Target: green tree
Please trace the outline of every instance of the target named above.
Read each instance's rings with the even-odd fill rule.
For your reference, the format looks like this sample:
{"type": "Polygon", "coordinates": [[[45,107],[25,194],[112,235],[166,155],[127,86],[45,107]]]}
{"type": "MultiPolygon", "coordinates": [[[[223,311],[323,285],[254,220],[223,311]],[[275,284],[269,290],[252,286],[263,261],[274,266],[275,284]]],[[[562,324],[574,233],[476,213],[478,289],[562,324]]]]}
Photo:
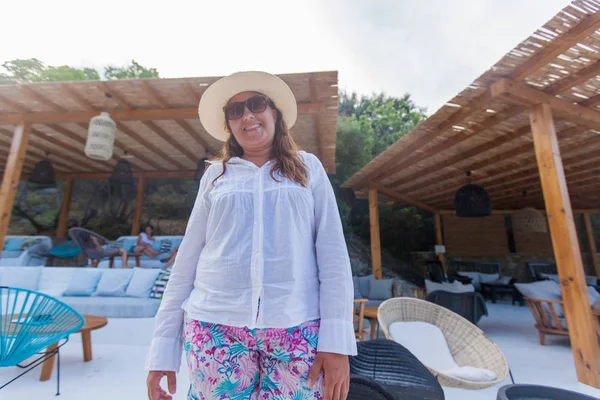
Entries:
{"type": "Polygon", "coordinates": [[[147,68],[141,65],[134,60],[133,59],[129,66],[121,67],[117,67],[109,66],[105,67],[105,72],[104,74],[107,80],[120,79],[130,79],[153,78],[159,77],[158,71],[154,68],[147,68]]]}

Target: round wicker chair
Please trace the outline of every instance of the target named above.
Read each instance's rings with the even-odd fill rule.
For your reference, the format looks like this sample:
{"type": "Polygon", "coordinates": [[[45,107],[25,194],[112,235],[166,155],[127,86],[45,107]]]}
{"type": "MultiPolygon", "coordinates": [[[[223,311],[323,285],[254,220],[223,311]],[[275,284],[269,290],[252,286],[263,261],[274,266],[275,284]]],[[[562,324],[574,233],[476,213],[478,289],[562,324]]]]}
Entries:
{"type": "Polygon", "coordinates": [[[396,400],[395,396],[387,391],[384,386],[374,380],[368,378],[356,376],[352,376],[351,379],[349,392],[346,400],[396,400]]]}
{"type": "Polygon", "coordinates": [[[491,370],[496,374],[497,379],[485,382],[476,382],[459,379],[448,376],[426,365],[442,386],[455,387],[467,389],[481,389],[495,385],[505,380],[509,373],[509,367],[505,356],[496,344],[475,325],[459,315],[445,308],[423,300],[412,298],[393,298],[381,303],[378,312],[378,322],[387,339],[393,340],[389,333],[389,327],[393,322],[404,321],[421,321],[435,325],[443,332],[450,351],[456,363],[460,366],[469,366],[491,370]]]}

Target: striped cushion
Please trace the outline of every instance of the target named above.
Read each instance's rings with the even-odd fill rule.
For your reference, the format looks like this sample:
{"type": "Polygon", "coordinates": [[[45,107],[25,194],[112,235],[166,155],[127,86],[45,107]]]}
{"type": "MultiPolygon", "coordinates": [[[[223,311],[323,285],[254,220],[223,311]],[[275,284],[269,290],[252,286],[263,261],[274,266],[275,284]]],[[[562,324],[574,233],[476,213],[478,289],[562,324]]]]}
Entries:
{"type": "Polygon", "coordinates": [[[162,299],[167,283],[171,273],[170,269],[166,270],[161,270],[151,290],[150,294],[150,298],[162,299]]]}

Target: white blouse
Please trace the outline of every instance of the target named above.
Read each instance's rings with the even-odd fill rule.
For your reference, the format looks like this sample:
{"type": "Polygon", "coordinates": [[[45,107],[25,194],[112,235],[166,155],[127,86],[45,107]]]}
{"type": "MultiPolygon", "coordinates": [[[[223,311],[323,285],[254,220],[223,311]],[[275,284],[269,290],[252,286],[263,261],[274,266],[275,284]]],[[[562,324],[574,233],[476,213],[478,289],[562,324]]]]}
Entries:
{"type": "Polygon", "coordinates": [[[190,319],[238,327],[259,328],[289,328],[314,319],[321,319],[317,351],[357,355],[353,321],[353,287],[349,257],[334,193],[320,160],[313,155],[302,151],[301,156],[309,171],[309,185],[305,187],[276,173],[277,182],[270,175],[271,161],[261,167],[240,158],[234,158],[227,163],[226,173],[213,184],[212,180],[222,172],[222,162],[211,163],[203,175],[196,200],[159,309],[155,318],[155,329],[146,364],[146,370],[179,371],[183,344],[182,331],[185,312],[190,319]]]}

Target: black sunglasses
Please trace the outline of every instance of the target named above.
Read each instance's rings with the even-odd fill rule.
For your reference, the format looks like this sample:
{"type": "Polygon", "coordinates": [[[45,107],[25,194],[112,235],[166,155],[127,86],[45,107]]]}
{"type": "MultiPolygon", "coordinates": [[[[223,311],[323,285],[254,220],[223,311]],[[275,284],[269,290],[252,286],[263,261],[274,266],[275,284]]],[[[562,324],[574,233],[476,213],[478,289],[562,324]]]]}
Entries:
{"type": "Polygon", "coordinates": [[[255,95],[243,101],[230,103],[223,107],[224,112],[228,120],[235,120],[241,118],[244,114],[244,108],[247,107],[250,112],[255,113],[260,113],[264,111],[268,105],[274,108],[274,103],[269,99],[265,96],[261,95],[255,95]]]}

